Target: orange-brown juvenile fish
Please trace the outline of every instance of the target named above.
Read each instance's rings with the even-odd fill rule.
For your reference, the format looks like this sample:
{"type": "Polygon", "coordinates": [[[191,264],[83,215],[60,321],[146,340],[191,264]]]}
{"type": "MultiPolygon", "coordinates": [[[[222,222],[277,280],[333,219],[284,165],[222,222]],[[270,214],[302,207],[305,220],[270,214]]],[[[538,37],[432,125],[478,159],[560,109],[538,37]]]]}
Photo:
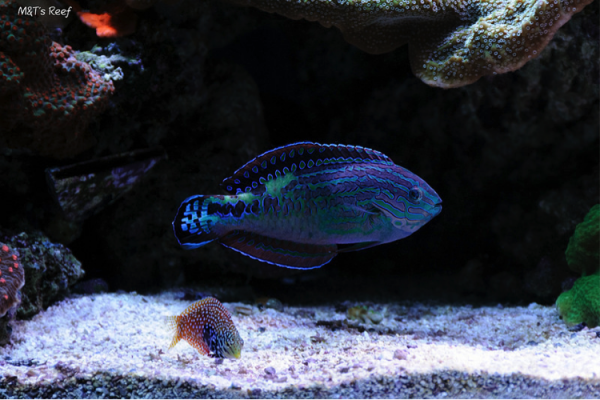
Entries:
{"type": "Polygon", "coordinates": [[[240,358],[242,348],[244,343],[235,326],[227,309],[216,298],[208,297],[196,302],[191,305],[180,315],[167,317],[167,321],[171,329],[176,330],[169,349],[173,347],[182,339],[186,341],[201,354],[219,358],[240,358]]]}

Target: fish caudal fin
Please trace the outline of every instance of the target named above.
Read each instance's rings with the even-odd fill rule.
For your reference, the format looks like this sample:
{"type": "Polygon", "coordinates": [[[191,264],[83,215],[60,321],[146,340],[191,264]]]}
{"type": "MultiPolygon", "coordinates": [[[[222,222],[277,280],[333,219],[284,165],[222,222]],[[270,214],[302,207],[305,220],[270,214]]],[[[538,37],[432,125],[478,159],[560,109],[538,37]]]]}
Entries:
{"type": "Polygon", "coordinates": [[[213,241],[218,238],[218,234],[212,231],[213,221],[208,215],[208,206],[205,201],[209,196],[197,195],[188,198],[181,203],[176,216],[173,222],[173,229],[176,237],[181,246],[187,249],[197,248],[213,241]]]}
{"type": "Polygon", "coordinates": [[[169,349],[173,348],[181,339],[177,327],[177,323],[178,317],[176,316],[169,316],[165,318],[165,321],[168,326],[170,330],[174,331],[174,335],[170,345],[169,349]]]}
{"type": "Polygon", "coordinates": [[[321,267],[331,261],[337,255],[337,246],[334,244],[322,245],[299,243],[276,239],[257,234],[244,231],[237,230],[229,233],[221,238],[220,241],[223,245],[250,257],[279,266],[296,269],[309,269],[321,267]]]}

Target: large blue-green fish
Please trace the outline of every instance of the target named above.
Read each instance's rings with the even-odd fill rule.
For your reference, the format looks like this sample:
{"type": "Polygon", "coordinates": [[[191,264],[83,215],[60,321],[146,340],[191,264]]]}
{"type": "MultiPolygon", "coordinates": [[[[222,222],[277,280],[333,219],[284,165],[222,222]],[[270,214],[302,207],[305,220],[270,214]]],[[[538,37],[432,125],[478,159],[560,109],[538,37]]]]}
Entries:
{"type": "Polygon", "coordinates": [[[216,241],[243,254],[262,261],[284,267],[300,269],[318,268],[332,260],[338,253],[363,249],[407,237],[440,213],[442,200],[424,180],[406,169],[393,163],[391,159],[380,152],[357,146],[329,145],[307,142],[300,142],[271,150],[250,161],[221,184],[229,195],[196,195],[185,200],[181,205],[173,222],[175,236],[184,248],[194,248],[216,241]]]}

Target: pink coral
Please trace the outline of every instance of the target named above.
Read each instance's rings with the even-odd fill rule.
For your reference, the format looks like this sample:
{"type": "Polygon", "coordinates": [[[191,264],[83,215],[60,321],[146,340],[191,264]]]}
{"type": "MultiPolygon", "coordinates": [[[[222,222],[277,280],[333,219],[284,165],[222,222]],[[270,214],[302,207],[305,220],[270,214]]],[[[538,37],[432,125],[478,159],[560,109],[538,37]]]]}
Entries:
{"type": "Polygon", "coordinates": [[[0,125],[4,127],[0,135],[0,144],[15,148],[24,147],[44,155],[60,158],[72,156],[93,145],[93,138],[86,134],[86,129],[90,121],[104,110],[114,89],[112,82],[105,80],[87,64],[77,60],[70,46],[63,46],[50,40],[44,27],[32,18],[18,15],[18,4],[13,0],[0,0],[0,125]]]}

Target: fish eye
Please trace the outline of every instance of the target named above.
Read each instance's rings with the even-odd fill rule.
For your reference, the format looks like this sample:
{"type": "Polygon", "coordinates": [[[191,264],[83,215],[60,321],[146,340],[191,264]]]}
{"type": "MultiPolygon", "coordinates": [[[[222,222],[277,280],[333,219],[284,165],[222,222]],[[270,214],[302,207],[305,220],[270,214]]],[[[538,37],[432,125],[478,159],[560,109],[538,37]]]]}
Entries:
{"type": "Polygon", "coordinates": [[[422,193],[421,189],[415,186],[416,187],[411,188],[409,192],[409,196],[410,200],[415,201],[415,202],[421,200],[422,196],[423,196],[422,193]]]}

